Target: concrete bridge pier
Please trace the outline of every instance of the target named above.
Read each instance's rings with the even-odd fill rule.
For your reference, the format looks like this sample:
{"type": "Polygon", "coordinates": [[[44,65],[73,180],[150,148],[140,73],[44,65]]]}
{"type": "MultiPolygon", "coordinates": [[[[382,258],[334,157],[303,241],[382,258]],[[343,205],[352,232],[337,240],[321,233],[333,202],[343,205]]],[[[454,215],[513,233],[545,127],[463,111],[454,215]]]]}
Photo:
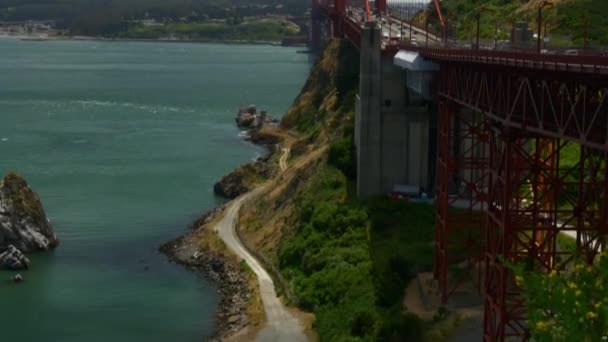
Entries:
{"type": "Polygon", "coordinates": [[[391,192],[396,185],[409,185],[417,187],[422,191],[429,192],[433,185],[434,177],[429,166],[434,160],[434,138],[430,124],[430,117],[428,107],[408,90],[406,72],[393,64],[393,56],[382,56],[381,51],[381,29],[373,22],[368,22],[361,33],[360,64],[360,81],[355,123],[355,142],[357,153],[357,191],[359,198],[391,192]]]}

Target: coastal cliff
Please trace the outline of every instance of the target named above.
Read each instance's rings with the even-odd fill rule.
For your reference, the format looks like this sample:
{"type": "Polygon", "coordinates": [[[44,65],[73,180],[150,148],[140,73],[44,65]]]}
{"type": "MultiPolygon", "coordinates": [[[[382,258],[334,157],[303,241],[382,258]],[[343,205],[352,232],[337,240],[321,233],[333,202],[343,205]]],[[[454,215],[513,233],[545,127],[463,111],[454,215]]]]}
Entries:
{"type": "MultiPolygon", "coordinates": [[[[271,155],[259,165],[242,166],[221,180],[224,194],[234,197],[255,188],[253,195],[239,207],[236,233],[241,243],[272,276],[275,289],[284,302],[294,306],[306,331],[314,330],[320,340],[422,340],[423,336],[432,340],[443,340],[448,329],[433,329],[444,321],[443,314],[438,322],[428,323],[412,312],[415,307],[404,304],[406,291],[417,272],[431,271],[434,228],[432,207],[392,201],[385,197],[363,201],[356,198],[352,191],[356,170],[353,136],[354,107],[358,83],[359,60],[357,50],[344,40],[330,40],[321,53],[304,87],[277,127],[262,127],[261,134],[274,136],[269,141],[277,144],[273,151],[283,151],[271,155]],[[314,324],[309,318],[314,313],[314,324]]],[[[198,221],[188,238],[175,243],[174,250],[187,250],[183,257],[204,260],[203,272],[209,275],[209,259],[200,259],[200,253],[215,253],[218,249],[226,252],[219,256],[236,266],[240,261],[224,248],[223,241],[209,227],[214,225],[214,218],[205,218],[198,221]],[[194,244],[196,249],[183,247],[194,244]]],[[[240,289],[241,296],[249,301],[246,320],[233,318],[237,325],[227,326],[226,312],[230,307],[220,306],[220,337],[229,337],[245,321],[259,328],[264,316],[255,282],[250,282],[248,290],[240,289]]],[[[220,287],[229,286],[218,279],[220,287]]]]}

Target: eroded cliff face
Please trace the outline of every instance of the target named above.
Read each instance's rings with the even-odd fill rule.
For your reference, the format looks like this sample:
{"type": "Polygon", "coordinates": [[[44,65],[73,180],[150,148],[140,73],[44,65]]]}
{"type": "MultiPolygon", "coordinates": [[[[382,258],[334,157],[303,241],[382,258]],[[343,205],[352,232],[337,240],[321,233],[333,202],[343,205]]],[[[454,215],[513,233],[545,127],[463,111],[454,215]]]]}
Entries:
{"type": "Polygon", "coordinates": [[[233,199],[252,190],[258,185],[271,178],[276,174],[276,168],[273,164],[269,163],[269,159],[273,158],[271,153],[265,157],[261,158],[257,161],[240,166],[228,174],[222,177],[214,186],[214,190],[215,194],[226,198],[233,199]]]}
{"type": "Polygon", "coordinates": [[[57,246],[59,242],[47,217],[37,194],[33,191],[22,177],[14,173],[9,173],[0,184],[0,252],[7,250],[11,244],[22,252],[25,253],[48,250],[57,246]]]}

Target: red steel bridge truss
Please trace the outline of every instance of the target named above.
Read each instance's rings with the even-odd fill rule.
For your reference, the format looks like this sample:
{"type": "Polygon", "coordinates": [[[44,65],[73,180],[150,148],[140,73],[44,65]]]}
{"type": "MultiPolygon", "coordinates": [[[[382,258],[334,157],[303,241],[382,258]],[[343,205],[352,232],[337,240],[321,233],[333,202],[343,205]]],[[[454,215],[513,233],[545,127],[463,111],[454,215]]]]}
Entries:
{"type": "MultiPolygon", "coordinates": [[[[545,55],[522,51],[464,50],[412,46],[405,42],[398,46],[385,46],[386,53],[394,53],[400,48],[418,52],[422,56],[439,64],[435,101],[438,109],[438,140],[437,149],[435,274],[443,300],[447,301],[460,284],[452,270],[464,266],[471,270],[484,301],[483,341],[525,340],[530,337],[526,321],[526,305],[520,289],[507,265],[511,263],[523,264],[530,269],[545,272],[566,270],[577,256],[591,263],[604,245],[608,227],[608,65],[608,57],[545,55]],[[562,249],[557,242],[559,234],[567,234],[576,240],[576,250],[562,249]]],[[[313,21],[328,21],[332,35],[349,39],[358,48],[362,22],[348,13],[351,7],[361,8],[369,19],[375,14],[391,12],[384,0],[374,2],[349,0],[313,0],[313,21]]]]}

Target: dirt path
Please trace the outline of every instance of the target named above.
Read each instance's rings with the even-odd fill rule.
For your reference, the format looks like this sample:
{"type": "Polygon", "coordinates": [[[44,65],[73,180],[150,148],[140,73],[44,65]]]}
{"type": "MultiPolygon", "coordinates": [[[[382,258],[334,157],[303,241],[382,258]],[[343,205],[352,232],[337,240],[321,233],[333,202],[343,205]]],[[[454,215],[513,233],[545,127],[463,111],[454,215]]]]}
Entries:
{"type": "MultiPolygon", "coordinates": [[[[264,342],[271,341],[281,342],[286,341],[294,342],[307,341],[303,328],[299,321],[291,314],[279,299],[276,294],[272,279],[268,273],[254,257],[244,248],[235,231],[236,222],[238,218],[239,211],[243,203],[259,194],[264,188],[260,187],[255,190],[240,197],[231,203],[222,219],[214,228],[230,250],[238,256],[246,261],[256,275],[258,280],[261,297],[263,303],[267,321],[266,326],[258,334],[256,340],[264,342]]],[[[283,154],[280,161],[281,170],[283,171],[287,168],[286,161],[289,154],[289,149],[283,149],[283,154]]]]}
{"type": "Polygon", "coordinates": [[[284,148],[282,149],[283,153],[279,161],[279,165],[282,172],[284,172],[287,168],[287,160],[290,154],[290,149],[288,148],[284,148]]]}

